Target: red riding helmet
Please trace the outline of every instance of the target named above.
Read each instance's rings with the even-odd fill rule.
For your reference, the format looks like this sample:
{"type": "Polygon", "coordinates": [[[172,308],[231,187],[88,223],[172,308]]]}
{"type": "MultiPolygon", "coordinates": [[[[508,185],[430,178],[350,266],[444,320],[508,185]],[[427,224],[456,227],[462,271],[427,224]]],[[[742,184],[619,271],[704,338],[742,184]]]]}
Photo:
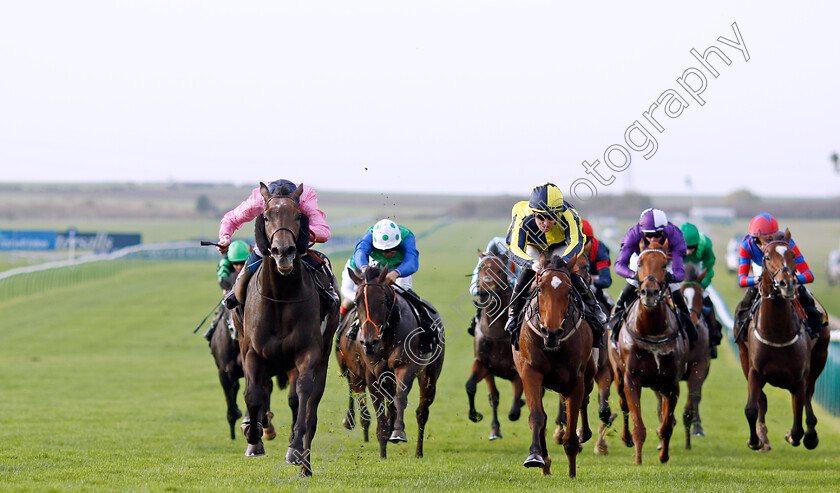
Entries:
{"type": "Polygon", "coordinates": [[[761,213],[752,219],[749,225],[749,235],[753,237],[757,237],[761,234],[767,235],[777,233],[779,229],[777,221],[773,216],[767,213],[761,213]]]}
{"type": "Polygon", "coordinates": [[[582,220],[581,222],[582,228],[582,232],[586,235],[587,239],[590,239],[594,237],[594,231],[590,223],[586,220],[582,220]]]}

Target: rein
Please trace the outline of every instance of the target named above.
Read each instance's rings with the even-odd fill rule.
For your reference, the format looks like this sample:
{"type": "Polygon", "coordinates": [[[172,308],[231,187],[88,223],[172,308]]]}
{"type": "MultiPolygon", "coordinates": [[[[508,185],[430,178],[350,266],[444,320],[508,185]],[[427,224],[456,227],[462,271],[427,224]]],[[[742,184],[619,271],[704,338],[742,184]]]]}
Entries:
{"type": "MultiPolygon", "coordinates": [[[[579,300],[570,293],[570,298],[572,301],[568,306],[560,325],[560,327],[565,333],[557,342],[563,342],[570,338],[577,330],[580,326],[583,320],[583,314],[582,309],[578,306],[579,300]],[[572,312],[574,319],[577,314],[577,320],[574,326],[570,328],[566,327],[570,312],[572,312]]],[[[543,335],[538,327],[533,324],[532,317],[527,317],[526,322],[530,329],[542,339],[543,335]]],[[[568,274],[567,269],[551,268],[544,268],[539,275],[540,279],[546,272],[559,272],[568,274]]],[[[536,293],[540,292],[538,283],[536,293]]],[[[539,299],[537,296],[537,301],[539,306],[539,299]]],[[[571,284],[571,278],[568,282],[571,284]]],[[[537,314],[539,317],[539,310],[537,314]]]]}
{"type": "MultiPolygon", "coordinates": [[[[792,274],[793,270],[788,267],[787,263],[784,263],[783,266],[771,274],[767,269],[762,269],[762,281],[769,276],[767,280],[768,283],[772,284],[772,288],[768,294],[761,293],[763,298],[774,298],[780,292],[779,285],[779,281],[775,278],[781,273],[783,274],[788,273],[792,274]]],[[[782,244],[788,246],[790,244],[782,240],[775,240],[767,244],[762,250],[765,254],[769,252],[769,247],[774,244],[782,244]]],[[[798,282],[798,278],[793,274],[793,278],[798,282]]],[[[760,289],[763,286],[759,286],[760,289]]]]}
{"type": "Polygon", "coordinates": [[[375,324],[370,317],[367,286],[375,286],[383,288],[384,292],[384,285],[377,283],[366,282],[358,286],[363,289],[365,304],[365,310],[366,320],[360,324],[362,325],[369,323],[375,328],[378,338],[381,338],[381,333],[385,331],[389,325],[394,308],[396,305],[396,291],[392,287],[393,298],[384,322],[381,327],[375,324]]]}
{"type": "MultiPolygon", "coordinates": [[[[630,326],[626,324],[626,330],[632,338],[640,342],[653,345],[662,345],[676,339],[679,335],[679,330],[676,330],[667,337],[660,339],[651,339],[640,335],[633,331],[630,326]]],[[[669,284],[661,282],[652,275],[648,275],[639,285],[637,292],[641,291],[641,285],[646,281],[655,281],[660,289],[660,293],[656,298],[655,306],[658,306],[664,299],[669,290],[663,289],[663,285],[667,288],[669,284]]],[[[639,260],[645,253],[652,252],[659,253],[668,258],[667,253],[659,249],[645,249],[639,255],[639,260]]],[[[637,303],[641,305],[641,297],[637,303]]]]}

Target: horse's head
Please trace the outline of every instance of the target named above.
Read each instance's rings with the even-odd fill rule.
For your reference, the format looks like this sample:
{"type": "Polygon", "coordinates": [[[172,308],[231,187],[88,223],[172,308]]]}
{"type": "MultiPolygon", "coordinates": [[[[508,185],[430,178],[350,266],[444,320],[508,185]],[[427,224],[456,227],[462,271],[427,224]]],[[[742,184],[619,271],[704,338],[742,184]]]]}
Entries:
{"type": "Polygon", "coordinates": [[[703,298],[704,294],[704,290],[701,284],[706,274],[706,270],[701,270],[698,264],[692,263],[684,263],[685,279],[681,285],[681,290],[690,308],[692,323],[698,324],[702,307],[703,298]]]}
{"type": "Polygon", "coordinates": [[[268,188],[264,183],[260,183],[260,191],[265,200],[264,213],[266,237],[268,243],[270,255],[274,260],[280,274],[287,275],[294,270],[294,260],[306,250],[301,251],[301,240],[308,242],[308,238],[300,238],[305,216],[300,209],[299,201],[303,190],[302,184],[292,191],[282,187],[277,193],[271,194],[268,188]]]}
{"type": "Polygon", "coordinates": [[[349,270],[350,277],[358,287],[356,294],[355,302],[360,324],[360,340],[367,355],[373,356],[383,350],[382,336],[388,329],[392,322],[392,316],[397,308],[396,291],[385,282],[389,270],[387,266],[383,269],[376,267],[370,267],[363,273],[357,271],[349,270]]]}
{"type": "Polygon", "coordinates": [[[575,318],[579,318],[580,314],[572,301],[571,292],[572,288],[571,274],[577,266],[572,262],[566,262],[561,256],[554,256],[550,259],[541,253],[539,261],[542,269],[537,280],[538,302],[540,321],[539,331],[544,341],[544,345],[547,350],[559,349],[560,344],[576,326],[575,318]]]}
{"type": "Polygon", "coordinates": [[[786,299],[794,298],[798,281],[796,275],[795,256],[790,244],[791,235],[788,228],[783,235],[760,235],[760,240],[763,247],[762,275],[759,288],[764,296],[772,296],[777,293],[786,299]]]}
{"type": "Polygon", "coordinates": [[[588,241],[585,245],[580,254],[576,258],[576,265],[577,273],[583,278],[587,285],[592,284],[592,278],[590,272],[590,260],[591,250],[593,246],[593,242],[588,241]]]}
{"type": "Polygon", "coordinates": [[[510,285],[508,279],[508,274],[504,260],[491,253],[486,253],[479,250],[478,255],[480,259],[476,283],[477,293],[478,300],[473,303],[478,307],[488,307],[488,306],[501,303],[500,294],[510,290],[510,285]]]}
{"type": "Polygon", "coordinates": [[[669,245],[667,238],[662,244],[658,239],[654,238],[645,246],[641,241],[637,273],[639,281],[639,295],[642,305],[648,308],[655,308],[665,297],[667,293],[667,283],[665,282],[669,258],[667,253],[669,245]]]}

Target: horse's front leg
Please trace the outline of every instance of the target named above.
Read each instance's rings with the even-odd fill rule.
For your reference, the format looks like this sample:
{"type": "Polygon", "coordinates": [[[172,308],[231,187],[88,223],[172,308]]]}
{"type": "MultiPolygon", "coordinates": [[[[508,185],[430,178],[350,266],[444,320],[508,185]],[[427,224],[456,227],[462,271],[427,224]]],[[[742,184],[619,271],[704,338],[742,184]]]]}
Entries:
{"type": "Polygon", "coordinates": [[[596,455],[608,455],[608,445],[606,439],[606,433],[616,416],[612,411],[609,404],[610,386],[612,382],[612,371],[607,361],[606,366],[601,366],[596,377],[599,390],[599,416],[600,422],[598,430],[598,439],[594,448],[596,455]]]}
{"type": "Polygon", "coordinates": [[[489,392],[488,394],[488,398],[491,408],[492,415],[490,440],[494,440],[502,438],[498,416],[498,409],[500,398],[499,392],[495,384],[495,380],[492,374],[488,374],[485,378],[487,383],[489,392]]]}
{"type": "Polygon", "coordinates": [[[763,392],[763,387],[764,383],[759,374],[755,369],[750,369],[748,376],[748,400],[745,409],[745,415],[748,421],[750,435],[748,445],[752,450],[762,450],[762,443],[757,433],[757,424],[759,417],[759,401],[763,392]]]}
{"type": "Polygon", "coordinates": [[[795,447],[799,445],[801,440],[804,435],[804,430],[802,424],[802,418],[805,401],[805,390],[806,382],[802,379],[791,392],[793,413],[793,422],[791,430],[785,436],[786,441],[795,447]]]}
{"type": "Polygon", "coordinates": [[[367,385],[373,408],[376,412],[377,424],[376,434],[380,449],[380,458],[386,459],[386,448],[389,436],[391,432],[388,413],[388,403],[386,400],[382,387],[376,383],[375,375],[368,373],[367,385]]]}
{"type": "Polygon", "coordinates": [[[521,409],[524,404],[524,400],[522,399],[523,389],[523,384],[517,372],[512,379],[513,395],[513,399],[510,411],[509,412],[508,417],[510,421],[517,421],[521,415],[521,409]]]}
{"type": "Polygon", "coordinates": [[[563,444],[569,465],[569,477],[576,477],[576,458],[581,448],[581,443],[576,428],[578,416],[584,408],[583,403],[586,398],[584,391],[585,387],[582,376],[577,381],[571,393],[567,396],[566,401],[568,425],[562,439],[563,444]]]}
{"type": "Polygon", "coordinates": [[[543,406],[543,375],[529,367],[525,366],[521,375],[527,404],[530,411],[529,418],[529,424],[532,431],[532,442],[529,450],[529,454],[523,465],[527,467],[541,467],[543,476],[550,474],[550,461],[545,444],[545,432],[547,416],[543,406]]]}
{"type": "MultiPolygon", "coordinates": [[[[308,451],[304,443],[308,429],[308,425],[309,409],[312,404],[312,396],[316,389],[314,378],[315,369],[311,368],[310,361],[313,355],[306,355],[299,360],[296,366],[298,372],[298,376],[295,383],[299,402],[298,415],[293,427],[293,432],[294,436],[286,454],[286,461],[291,464],[303,466],[308,463],[308,451]]],[[[317,403],[313,406],[317,408],[317,403]]]]}
{"type": "Polygon", "coordinates": [[[248,350],[243,365],[246,382],[246,388],[244,395],[250,422],[242,426],[247,439],[246,456],[261,456],[266,454],[262,441],[262,423],[268,398],[265,391],[264,381],[267,377],[264,371],[264,361],[254,351],[248,350]]]}
{"type": "Polygon", "coordinates": [[[318,420],[317,413],[320,401],[323,396],[326,382],[327,363],[325,360],[322,365],[314,366],[308,373],[312,375],[312,389],[306,404],[306,430],[303,443],[304,451],[301,471],[306,477],[319,471],[313,471],[311,463],[311,458],[312,442],[316,433],[318,420]]]}
{"type": "Polygon", "coordinates": [[[664,397],[662,409],[661,422],[659,433],[661,440],[661,447],[659,456],[660,462],[664,463],[669,460],[669,449],[670,441],[676,421],[674,415],[677,404],[680,389],[678,380],[674,387],[666,393],[664,393],[664,397]]]}
{"type": "Polygon", "coordinates": [[[483,419],[483,415],[476,410],[474,401],[477,390],[477,383],[486,377],[488,373],[487,367],[476,358],[473,363],[471,373],[465,385],[466,391],[468,396],[469,410],[468,418],[474,422],[479,422],[483,419]]]}
{"type": "Polygon", "coordinates": [[[402,443],[407,441],[405,430],[404,414],[408,403],[408,395],[412,386],[417,368],[415,364],[411,363],[402,366],[395,369],[396,385],[396,396],[394,403],[396,410],[396,414],[391,435],[389,439],[392,443],[402,443]]]}
{"type": "Polygon", "coordinates": [[[633,378],[630,371],[626,371],[624,378],[624,394],[627,401],[627,406],[633,422],[632,437],[635,448],[635,463],[639,465],[642,463],[642,447],[646,438],[646,429],[642,420],[640,400],[641,386],[640,382],[633,378]]]}

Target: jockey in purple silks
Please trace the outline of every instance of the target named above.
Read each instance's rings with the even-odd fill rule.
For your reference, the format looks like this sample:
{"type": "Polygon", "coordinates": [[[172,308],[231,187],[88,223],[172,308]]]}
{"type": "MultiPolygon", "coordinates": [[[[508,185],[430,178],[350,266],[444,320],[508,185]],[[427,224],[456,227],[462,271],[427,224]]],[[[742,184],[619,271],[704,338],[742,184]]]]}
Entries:
{"type": "Polygon", "coordinates": [[[696,329],[690,318],[690,313],[685,300],[680,290],[680,284],[685,278],[683,263],[686,252],[686,244],[683,234],[679,228],[668,221],[665,212],[659,209],[649,208],[642,212],[639,223],[631,228],[624,236],[614,269],[617,274],[627,279],[627,284],[621,292],[615,304],[609,325],[612,329],[612,340],[616,341],[627,310],[638,295],[639,281],[636,276],[637,260],[636,256],[640,253],[640,243],[649,244],[652,239],[657,238],[660,243],[668,242],[669,251],[667,253],[670,258],[666,275],[666,282],[669,286],[670,294],[678,311],[679,318],[692,346],[697,337],[696,329]]]}

